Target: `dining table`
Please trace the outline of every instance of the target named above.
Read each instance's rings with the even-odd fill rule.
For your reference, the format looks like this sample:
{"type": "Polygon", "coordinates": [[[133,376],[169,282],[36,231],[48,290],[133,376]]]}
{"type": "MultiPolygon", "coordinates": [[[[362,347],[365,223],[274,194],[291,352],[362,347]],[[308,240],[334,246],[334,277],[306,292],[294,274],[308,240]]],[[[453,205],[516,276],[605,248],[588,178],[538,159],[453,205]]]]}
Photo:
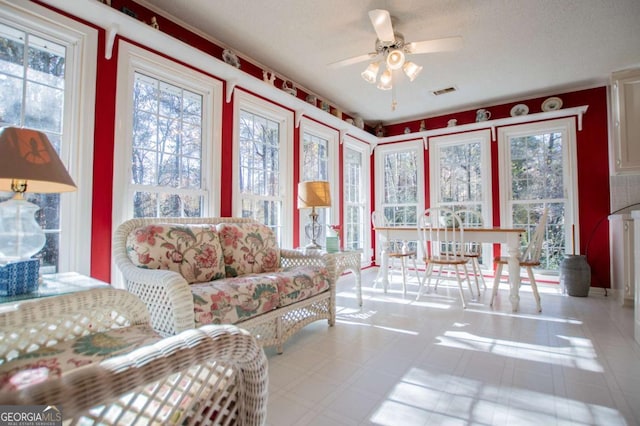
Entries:
{"type": "MultiPolygon", "coordinates": [[[[520,261],[519,263],[521,236],[527,231],[522,228],[494,227],[463,228],[465,242],[470,242],[504,244],[507,249],[510,290],[509,297],[513,313],[517,311],[519,307],[520,269],[520,261]]],[[[386,271],[388,267],[388,257],[386,251],[389,241],[414,241],[418,240],[419,233],[417,227],[405,227],[394,226],[390,227],[379,227],[373,228],[381,243],[381,262],[380,269],[386,271]]],[[[380,279],[386,292],[388,284],[388,279],[387,274],[381,274],[380,279]]],[[[448,231],[455,232],[455,229],[448,231]]]]}

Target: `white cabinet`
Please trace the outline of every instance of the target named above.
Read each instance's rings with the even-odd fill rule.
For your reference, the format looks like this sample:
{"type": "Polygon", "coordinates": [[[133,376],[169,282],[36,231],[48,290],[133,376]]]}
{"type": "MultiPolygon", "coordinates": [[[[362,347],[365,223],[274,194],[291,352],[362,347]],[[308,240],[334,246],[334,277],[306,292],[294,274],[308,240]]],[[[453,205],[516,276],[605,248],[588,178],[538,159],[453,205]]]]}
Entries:
{"type": "Polygon", "coordinates": [[[611,79],[612,86],[613,128],[613,140],[611,156],[611,169],[614,174],[625,174],[629,173],[640,174],[640,69],[632,69],[613,73],[611,79]]]}
{"type": "Polygon", "coordinates": [[[615,214],[609,216],[610,240],[611,276],[611,285],[622,306],[633,307],[634,303],[635,286],[634,279],[635,275],[634,246],[634,220],[630,214],[615,214]]]}
{"type": "Polygon", "coordinates": [[[632,211],[632,217],[634,220],[634,253],[632,256],[635,266],[635,302],[634,325],[634,331],[635,339],[640,345],[640,211],[632,211]]]}

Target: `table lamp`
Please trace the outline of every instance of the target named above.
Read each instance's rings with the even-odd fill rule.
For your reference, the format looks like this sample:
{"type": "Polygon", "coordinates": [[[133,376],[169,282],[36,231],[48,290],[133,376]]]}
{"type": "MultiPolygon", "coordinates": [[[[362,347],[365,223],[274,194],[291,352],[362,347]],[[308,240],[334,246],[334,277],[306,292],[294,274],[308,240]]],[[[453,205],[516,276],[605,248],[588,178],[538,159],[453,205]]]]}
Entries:
{"type": "Polygon", "coordinates": [[[308,249],[319,249],[322,247],[315,241],[319,236],[322,227],[318,222],[318,214],[315,209],[322,207],[331,207],[331,201],[329,183],[328,181],[304,181],[298,183],[298,209],[309,208],[313,209],[309,215],[311,220],[310,231],[306,234],[312,241],[305,247],[308,249]]]}
{"type": "Polygon", "coordinates": [[[44,247],[46,240],[44,232],[37,222],[34,214],[40,207],[26,200],[23,195],[26,191],[37,193],[53,193],[73,191],[77,188],[44,132],[30,129],[14,127],[2,127],[0,131],[0,191],[10,191],[15,194],[11,199],[0,203],[0,262],[7,262],[25,260],[36,254],[44,247]]]}

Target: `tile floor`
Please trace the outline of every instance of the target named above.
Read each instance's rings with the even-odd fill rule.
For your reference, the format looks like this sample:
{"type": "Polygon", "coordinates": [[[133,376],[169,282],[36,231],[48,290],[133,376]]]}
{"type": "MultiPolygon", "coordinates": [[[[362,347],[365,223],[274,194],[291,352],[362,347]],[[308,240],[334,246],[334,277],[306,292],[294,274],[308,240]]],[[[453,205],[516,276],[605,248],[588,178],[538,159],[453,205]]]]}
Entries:
{"type": "MultiPolygon", "coordinates": [[[[633,308],[621,308],[613,297],[606,297],[601,289],[593,289],[587,299],[560,295],[557,286],[541,286],[543,313],[536,313],[532,295],[526,283],[522,288],[520,312],[511,314],[507,285],[502,287],[495,309],[489,308],[490,291],[485,290],[479,299],[463,310],[455,287],[440,286],[437,293],[425,294],[418,303],[412,294],[403,299],[398,277],[387,294],[372,286],[377,269],[367,269],[362,274],[364,305],[357,307],[354,278],[350,275],[343,276],[338,283],[337,324],[329,329],[325,320],[310,324],[288,341],[282,356],[268,348],[270,374],[268,420],[270,426],[301,425],[537,425],[640,425],[640,348],[633,339],[633,308]]],[[[414,295],[417,287],[415,281],[408,286],[414,295]]]]}

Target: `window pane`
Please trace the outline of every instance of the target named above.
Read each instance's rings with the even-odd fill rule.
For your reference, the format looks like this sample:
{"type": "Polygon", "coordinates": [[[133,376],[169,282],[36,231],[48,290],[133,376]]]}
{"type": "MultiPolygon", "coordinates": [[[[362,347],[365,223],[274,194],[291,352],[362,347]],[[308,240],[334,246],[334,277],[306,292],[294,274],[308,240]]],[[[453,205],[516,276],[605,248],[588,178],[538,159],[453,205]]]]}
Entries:
{"type": "Polygon", "coordinates": [[[568,200],[564,195],[566,166],[565,151],[563,147],[563,132],[542,132],[525,136],[509,138],[509,153],[511,161],[511,205],[513,226],[527,228],[527,233],[522,242],[523,249],[527,246],[545,207],[549,209],[542,254],[540,269],[548,271],[558,271],[565,252],[566,241],[565,216],[568,200]]]}
{"type": "Polygon", "coordinates": [[[202,125],[203,97],[199,94],[142,73],[135,73],[133,103],[134,110],[133,127],[132,171],[131,182],[136,185],[149,187],[142,191],[136,191],[134,197],[134,217],[151,216],[166,217],[199,216],[203,214],[204,194],[202,176],[202,125]]]}
{"type": "Polygon", "coordinates": [[[279,238],[280,234],[280,227],[283,226],[282,207],[284,196],[281,192],[280,159],[280,124],[273,120],[245,110],[240,110],[239,119],[239,179],[240,201],[243,217],[251,217],[271,227],[279,238]]]}
{"type": "MultiPolygon", "coordinates": [[[[0,24],[0,121],[2,125],[24,126],[45,132],[59,154],[61,147],[62,119],[65,91],[65,64],[66,48],[61,45],[4,24],[0,24]]],[[[41,258],[42,272],[53,273],[58,271],[60,255],[59,251],[60,233],[60,194],[37,194],[27,193],[27,199],[40,207],[35,218],[46,233],[46,245],[37,256],[41,258]]]]}

